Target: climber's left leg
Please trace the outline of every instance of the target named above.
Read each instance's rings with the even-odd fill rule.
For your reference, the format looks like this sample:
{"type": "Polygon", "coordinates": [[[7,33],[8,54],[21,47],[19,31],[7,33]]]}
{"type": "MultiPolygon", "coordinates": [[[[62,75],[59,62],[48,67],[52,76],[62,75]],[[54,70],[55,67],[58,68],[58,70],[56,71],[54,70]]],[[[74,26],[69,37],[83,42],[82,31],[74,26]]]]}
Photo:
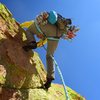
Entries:
{"type": "Polygon", "coordinates": [[[37,47],[36,38],[35,40],[34,33],[35,27],[34,26],[34,22],[26,31],[27,43],[24,47],[23,47],[25,51],[28,51],[32,49],[36,49],[37,47]]]}

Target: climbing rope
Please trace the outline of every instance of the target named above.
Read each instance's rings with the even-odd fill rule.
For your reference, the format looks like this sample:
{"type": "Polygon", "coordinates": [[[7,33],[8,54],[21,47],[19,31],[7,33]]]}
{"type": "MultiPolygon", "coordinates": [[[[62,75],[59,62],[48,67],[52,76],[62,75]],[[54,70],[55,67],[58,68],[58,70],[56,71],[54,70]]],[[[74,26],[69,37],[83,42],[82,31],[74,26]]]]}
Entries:
{"type": "Polygon", "coordinates": [[[65,83],[62,73],[54,57],[52,56],[51,56],[55,64],[59,74],[62,81],[65,93],[66,97],[66,100],[70,100],[69,97],[67,89],[65,83]]]}
{"type": "MultiPolygon", "coordinates": [[[[66,100],[70,100],[70,98],[68,94],[67,87],[66,87],[64,79],[61,71],[60,68],[57,63],[54,57],[52,55],[51,57],[53,60],[58,71],[60,77],[63,85],[66,98],[66,100]]],[[[42,47],[45,49],[46,52],[47,50],[45,47],[45,46],[42,47]]]]}

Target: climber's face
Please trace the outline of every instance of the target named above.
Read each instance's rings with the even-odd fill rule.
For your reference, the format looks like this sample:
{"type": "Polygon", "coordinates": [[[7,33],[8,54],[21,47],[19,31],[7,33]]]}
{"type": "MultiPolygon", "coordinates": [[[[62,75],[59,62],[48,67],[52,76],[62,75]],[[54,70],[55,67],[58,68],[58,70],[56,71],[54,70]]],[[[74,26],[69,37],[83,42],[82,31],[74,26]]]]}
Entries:
{"type": "Polygon", "coordinates": [[[71,19],[66,19],[64,20],[65,22],[66,27],[67,25],[71,25],[72,24],[71,19]]]}
{"type": "Polygon", "coordinates": [[[65,31],[66,31],[66,27],[69,25],[71,25],[72,21],[71,23],[71,19],[62,18],[58,18],[57,23],[58,29],[65,31]]]}

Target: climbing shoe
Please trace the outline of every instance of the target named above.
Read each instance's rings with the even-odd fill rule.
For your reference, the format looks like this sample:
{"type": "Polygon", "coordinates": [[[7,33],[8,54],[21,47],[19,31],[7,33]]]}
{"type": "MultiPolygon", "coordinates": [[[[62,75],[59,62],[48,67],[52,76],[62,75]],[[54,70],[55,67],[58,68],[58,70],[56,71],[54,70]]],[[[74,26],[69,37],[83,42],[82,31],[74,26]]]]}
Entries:
{"type": "Polygon", "coordinates": [[[37,44],[36,41],[31,41],[33,42],[29,42],[27,45],[23,46],[23,49],[28,52],[28,51],[32,49],[36,49],[37,48],[37,44]]]}
{"type": "Polygon", "coordinates": [[[47,89],[51,86],[51,82],[55,79],[51,78],[47,78],[47,80],[45,84],[44,85],[45,89],[46,89],[49,90],[47,89]]]}

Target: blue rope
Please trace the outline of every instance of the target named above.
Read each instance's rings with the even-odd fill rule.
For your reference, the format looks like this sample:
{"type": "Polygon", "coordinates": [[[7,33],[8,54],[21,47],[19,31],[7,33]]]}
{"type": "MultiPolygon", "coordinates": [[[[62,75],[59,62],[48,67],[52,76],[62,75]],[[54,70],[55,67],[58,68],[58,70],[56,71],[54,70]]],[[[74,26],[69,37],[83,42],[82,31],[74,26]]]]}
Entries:
{"type": "Polygon", "coordinates": [[[64,89],[66,97],[66,100],[70,100],[67,89],[65,83],[62,73],[59,66],[58,65],[54,57],[52,56],[51,56],[55,64],[59,74],[62,82],[63,84],[64,89]]]}
{"type": "MultiPolygon", "coordinates": [[[[60,68],[57,63],[54,57],[51,55],[52,58],[55,64],[59,74],[63,85],[66,98],[66,100],[70,100],[70,98],[68,94],[67,87],[65,84],[65,82],[61,71],[60,68]]],[[[46,51],[48,50],[44,47],[46,46],[43,46],[46,51]]]]}

